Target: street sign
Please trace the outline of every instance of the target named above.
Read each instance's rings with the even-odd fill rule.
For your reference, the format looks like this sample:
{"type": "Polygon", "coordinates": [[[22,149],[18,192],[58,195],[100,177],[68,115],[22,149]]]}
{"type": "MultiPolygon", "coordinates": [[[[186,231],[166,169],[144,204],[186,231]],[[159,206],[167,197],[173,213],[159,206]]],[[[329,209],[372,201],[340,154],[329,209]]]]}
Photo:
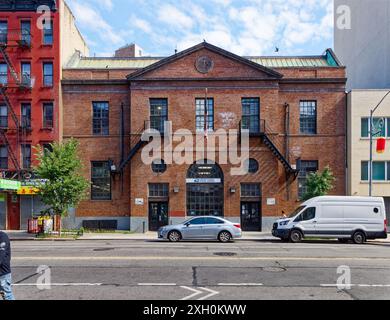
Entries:
{"type": "Polygon", "coordinates": [[[15,191],[18,190],[21,186],[21,182],[15,180],[1,179],[0,180],[0,189],[3,190],[11,190],[15,191]]]}
{"type": "Polygon", "coordinates": [[[18,195],[35,195],[39,193],[39,189],[32,187],[24,186],[20,188],[19,188],[17,192],[18,195]]]}

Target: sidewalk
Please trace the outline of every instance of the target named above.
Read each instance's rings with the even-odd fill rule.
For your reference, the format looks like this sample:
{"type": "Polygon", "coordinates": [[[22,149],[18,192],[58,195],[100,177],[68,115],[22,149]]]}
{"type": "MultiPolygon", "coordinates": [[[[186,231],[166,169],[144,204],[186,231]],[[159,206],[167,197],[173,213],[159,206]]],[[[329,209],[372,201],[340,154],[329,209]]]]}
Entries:
{"type": "MultiPolygon", "coordinates": [[[[140,233],[118,233],[86,233],[82,236],[77,239],[77,241],[84,240],[109,241],[121,240],[126,241],[158,241],[157,234],[156,232],[148,232],[144,234],[140,233]]],[[[243,237],[236,241],[262,241],[266,242],[273,241],[278,241],[278,239],[272,236],[272,234],[268,232],[243,232],[243,237]]],[[[5,231],[9,236],[12,241],[31,241],[35,240],[46,241],[53,241],[53,239],[36,239],[35,235],[28,234],[26,231],[5,231]]],[[[390,233],[388,239],[380,239],[369,242],[384,243],[390,243],[390,233]]],[[[64,241],[64,239],[55,239],[58,241],[64,241]]]]}

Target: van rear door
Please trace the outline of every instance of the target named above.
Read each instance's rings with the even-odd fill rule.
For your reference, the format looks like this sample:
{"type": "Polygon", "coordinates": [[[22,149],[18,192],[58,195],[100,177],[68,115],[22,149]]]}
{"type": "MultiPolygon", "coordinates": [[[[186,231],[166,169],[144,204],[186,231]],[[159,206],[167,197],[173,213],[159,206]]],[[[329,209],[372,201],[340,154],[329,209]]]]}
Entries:
{"type": "Polygon", "coordinates": [[[384,227],[384,221],[385,217],[384,206],[380,203],[365,203],[350,203],[346,206],[344,211],[345,219],[345,224],[347,229],[351,234],[358,229],[361,229],[366,232],[379,232],[383,231],[384,227]]]}

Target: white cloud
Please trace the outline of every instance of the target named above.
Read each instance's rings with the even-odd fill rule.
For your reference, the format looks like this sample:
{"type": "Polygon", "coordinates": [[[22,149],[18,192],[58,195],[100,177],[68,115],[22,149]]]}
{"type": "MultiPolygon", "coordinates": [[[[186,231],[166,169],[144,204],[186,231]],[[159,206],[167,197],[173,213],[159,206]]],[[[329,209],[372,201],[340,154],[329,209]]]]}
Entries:
{"type": "Polygon", "coordinates": [[[88,30],[98,34],[104,41],[108,41],[113,44],[117,45],[123,43],[123,39],[119,33],[107,22],[104,19],[98,11],[86,4],[82,4],[78,2],[72,1],[72,10],[76,17],[78,24],[84,28],[88,30]]]}
{"type": "Polygon", "coordinates": [[[134,14],[131,18],[131,21],[132,25],[146,33],[150,33],[152,32],[152,28],[149,22],[143,19],[137,18],[134,14]]]}
{"type": "Polygon", "coordinates": [[[181,28],[187,29],[191,29],[193,27],[194,23],[191,17],[173,5],[167,4],[168,5],[163,5],[160,9],[158,16],[158,19],[162,22],[171,26],[173,26],[178,29],[181,28]]]}

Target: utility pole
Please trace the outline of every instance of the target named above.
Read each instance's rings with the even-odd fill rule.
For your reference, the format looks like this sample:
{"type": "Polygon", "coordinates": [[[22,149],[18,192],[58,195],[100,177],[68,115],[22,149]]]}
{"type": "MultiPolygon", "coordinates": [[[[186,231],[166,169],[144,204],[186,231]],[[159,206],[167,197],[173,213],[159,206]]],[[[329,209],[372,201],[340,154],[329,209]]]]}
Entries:
{"type": "Polygon", "coordinates": [[[380,131],[381,133],[384,123],[382,123],[382,124],[377,132],[374,132],[374,114],[379,107],[390,93],[390,91],[389,90],[376,106],[375,108],[370,111],[370,119],[369,124],[370,128],[369,132],[370,140],[370,151],[369,172],[369,196],[372,197],[373,177],[373,141],[374,135],[377,135],[380,131]]]}

